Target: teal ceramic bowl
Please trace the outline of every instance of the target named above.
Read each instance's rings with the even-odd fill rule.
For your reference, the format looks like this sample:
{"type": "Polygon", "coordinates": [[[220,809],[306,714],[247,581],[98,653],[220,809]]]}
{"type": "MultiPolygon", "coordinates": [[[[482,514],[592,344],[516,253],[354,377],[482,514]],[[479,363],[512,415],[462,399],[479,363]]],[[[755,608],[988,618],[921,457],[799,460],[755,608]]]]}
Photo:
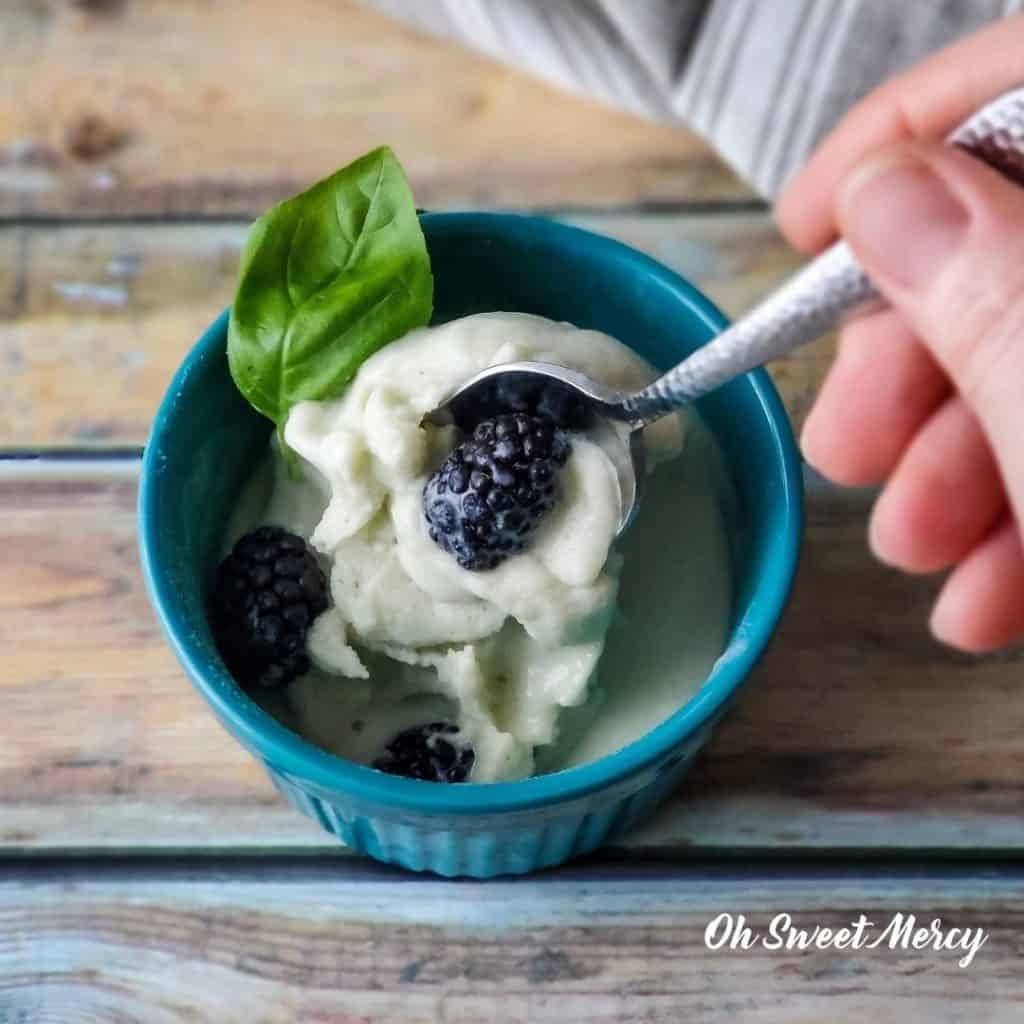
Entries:
{"type": "MultiPolygon", "coordinates": [[[[487,877],[548,867],[592,850],[645,818],[676,784],[732,702],[768,643],[787,599],[797,561],[803,515],[800,462],[783,405],[764,371],[749,373],[701,401],[699,411],[721,445],[733,484],[734,616],[727,650],[697,694],[664,723],[623,750],[590,764],[516,783],[444,785],[401,779],[339,759],[303,741],[245,696],[226,671],[217,653],[204,613],[204,600],[222,543],[222,534],[238,491],[265,449],[270,426],[237,394],[225,356],[227,312],[212,324],[178,370],[156,417],[143,462],[139,506],[141,558],[150,596],[168,640],[195,685],[228,731],[265,765],[278,789],[293,804],[346,844],[376,859],[445,875],[487,877]]],[[[422,219],[436,280],[435,319],[439,322],[483,311],[524,311],[603,331],[620,339],[657,367],[668,368],[723,329],[725,318],[697,289],[658,263],[614,241],[542,218],[478,213],[424,214],[422,219]]]]}

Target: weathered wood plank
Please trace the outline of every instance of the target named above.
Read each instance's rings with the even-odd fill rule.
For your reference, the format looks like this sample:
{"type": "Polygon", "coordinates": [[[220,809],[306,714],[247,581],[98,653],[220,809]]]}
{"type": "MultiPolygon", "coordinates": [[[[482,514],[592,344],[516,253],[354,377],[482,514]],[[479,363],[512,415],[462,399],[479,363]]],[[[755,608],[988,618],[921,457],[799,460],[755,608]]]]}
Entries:
{"type": "Polygon", "coordinates": [[[111,4],[38,0],[5,6],[0,22],[5,57],[0,69],[0,216],[225,213],[255,213],[378,144],[391,143],[409,171],[421,204],[433,207],[456,205],[598,206],[744,196],[751,194],[699,140],[680,128],[650,123],[574,98],[453,44],[418,35],[350,0],[254,0],[244,5],[196,0],[120,0],[111,4]]]}
{"type": "MultiPolygon", "coordinates": [[[[6,386],[0,394],[0,447],[99,444],[139,444],[144,441],[153,412],[178,362],[206,325],[230,301],[236,280],[238,255],[246,229],[241,225],[191,225],[169,226],[24,227],[0,229],[0,359],[6,386]]],[[[595,215],[572,218],[576,224],[617,237],[651,254],[695,281],[729,313],[743,312],[798,264],[765,212],[706,215],[595,215]]],[[[831,346],[827,340],[779,362],[773,370],[795,419],[801,421],[827,361],[831,346]]]]}
{"type": "Polygon", "coordinates": [[[470,885],[399,878],[336,866],[307,872],[229,872],[130,873],[121,879],[61,873],[0,883],[0,1014],[5,1020],[166,1024],[283,1024],[295,1021],[341,1024],[385,1020],[403,1024],[588,1021],[597,1024],[757,1021],[766,1024],[928,1021],[932,1024],[1018,1021],[1024,1011],[1024,983],[1018,965],[1024,936],[1024,885],[1019,874],[900,874],[884,879],[852,873],[808,872],[803,878],[755,871],[742,874],[700,869],[661,875],[558,874],[535,879],[470,885]],[[765,937],[774,916],[789,913],[795,928],[844,928],[866,916],[864,949],[707,949],[704,938],[708,922],[722,914],[743,915],[752,931],[765,937]],[[939,918],[945,928],[971,929],[969,943],[982,929],[985,940],[966,967],[957,966],[964,950],[891,948],[882,933],[897,914],[914,914],[918,926],[939,918]]]}
{"type": "MultiPolygon", "coordinates": [[[[736,710],[662,815],[624,842],[629,849],[657,856],[713,850],[896,851],[907,849],[982,851],[1024,849],[1020,802],[1024,763],[1024,704],[1020,699],[1021,654],[979,660],[948,653],[928,638],[924,625],[933,582],[902,577],[871,562],[863,539],[867,499],[815,485],[809,495],[806,545],[796,592],[777,638],[736,710]]],[[[0,847],[11,850],[181,848],[276,850],[333,846],[331,840],[279,801],[258,769],[219,728],[179,671],[152,618],[138,570],[134,528],[135,462],[116,468],[87,463],[45,467],[0,462],[0,694],[6,721],[0,756],[0,847]]]]}

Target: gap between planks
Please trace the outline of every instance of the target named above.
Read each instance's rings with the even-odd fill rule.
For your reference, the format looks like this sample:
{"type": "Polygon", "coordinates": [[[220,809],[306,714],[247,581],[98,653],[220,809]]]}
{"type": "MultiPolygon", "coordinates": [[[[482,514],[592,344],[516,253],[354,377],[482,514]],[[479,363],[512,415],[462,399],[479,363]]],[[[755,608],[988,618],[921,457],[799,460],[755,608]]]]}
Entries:
{"type": "MultiPolygon", "coordinates": [[[[447,204],[419,210],[420,213],[473,212],[538,216],[560,219],[575,217],[591,219],[643,216],[649,217],[771,215],[771,205],[763,199],[696,199],[638,201],[620,205],[597,206],[567,201],[554,205],[474,206],[470,204],[447,204]]],[[[65,229],[97,228],[206,226],[245,227],[265,212],[267,207],[254,207],[250,210],[227,213],[179,212],[148,213],[114,212],[95,215],[28,213],[6,215],[0,213],[0,231],[27,228],[60,230],[65,229]]]]}
{"type": "Polygon", "coordinates": [[[257,858],[238,858],[232,854],[188,855],[163,851],[151,854],[137,852],[118,854],[42,854],[30,857],[0,853],[0,884],[107,882],[114,884],[198,882],[275,883],[316,882],[405,884],[430,883],[443,887],[453,881],[471,886],[512,884],[541,886],[589,886],[617,882],[626,887],[678,882],[727,886],[737,883],[768,886],[785,885],[845,887],[876,884],[907,887],[941,885],[949,892],[960,884],[1020,886],[1024,909],[1024,860],[1010,856],[978,860],[960,855],[942,860],[911,855],[905,858],[881,857],[865,862],[860,855],[831,858],[812,854],[792,859],[759,855],[744,856],[741,861],[723,861],[705,851],[685,862],[640,861],[616,851],[601,853],[528,875],[486,879],[446,879],[385,864],[366,857],[325,857],[322,851],[296,855],[268,852],[257,858]]]}

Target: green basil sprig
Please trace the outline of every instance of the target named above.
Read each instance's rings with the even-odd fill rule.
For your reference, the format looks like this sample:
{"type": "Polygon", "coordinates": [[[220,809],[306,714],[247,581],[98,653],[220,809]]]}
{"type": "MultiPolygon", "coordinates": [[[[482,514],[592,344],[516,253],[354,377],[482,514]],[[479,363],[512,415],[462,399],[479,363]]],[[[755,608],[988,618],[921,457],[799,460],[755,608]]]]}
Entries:
{"type": "Polygon", "coordinates": [[[301,400],[338,397],[367,357],[413,328],[428,323],[432,311],[433,281],[428,254],[409,184],[392,150],[381,146],[298,195],[274,207],[255,222],[248,235],[241,260],[240,281],[232,309],[228,338],[228,361],[234,381],[248,401],[282,430],[289,410],[301,400]]]}

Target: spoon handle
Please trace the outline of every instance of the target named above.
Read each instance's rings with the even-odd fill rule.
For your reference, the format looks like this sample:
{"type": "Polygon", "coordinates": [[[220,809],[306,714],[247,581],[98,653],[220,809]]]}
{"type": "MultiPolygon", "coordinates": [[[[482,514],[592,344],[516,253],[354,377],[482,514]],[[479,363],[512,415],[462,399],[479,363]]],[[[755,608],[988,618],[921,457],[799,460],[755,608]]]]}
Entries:
{"type": "MultiPolygon", "coordinates": [[[[649,386],[621,403],[624,418],[634,422],[650,422],[747,371],[782,355],[836,327],[846,313],[883,301],[845,242],[838,242],[812,261],[747,314],[649,386]]],[[[1024,186],[1024,86],[1002,95],[974,114],[946,139],[949,143],[963,147],[1016,182],[1024,186]]]]}

